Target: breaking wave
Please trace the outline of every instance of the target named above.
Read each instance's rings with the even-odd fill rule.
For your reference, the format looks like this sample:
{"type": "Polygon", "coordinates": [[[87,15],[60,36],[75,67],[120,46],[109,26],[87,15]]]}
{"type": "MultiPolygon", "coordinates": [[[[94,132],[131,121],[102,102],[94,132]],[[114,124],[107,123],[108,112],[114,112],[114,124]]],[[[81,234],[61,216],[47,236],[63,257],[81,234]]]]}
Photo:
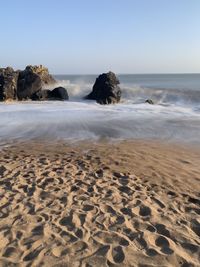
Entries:
{"type": "Polygon", "coordinates": [[[93,76],[86,79],[82,77],[70,79],[61,79],[57,85],[65,87],[68,90],[70,101],[62,102],[55,101],[43,102],[24,102],[0,103],[0,144],[4,145],[19,141],[32,140],[38,139],[45,140],[65,140],[69,141],[86,140],[97,140],[103,138],[111,140],[136,139],[154,139],[200,145],[200,90],[176,87],[171,84],[171,88],[163,88],[160,86],[145,86],[142,84],[121,82],[122,96],[122,100],[120,104],[102,106],[93,101],[87,101],[82,98],[91,91],[95,78],[93,76]],[[156,105],[150,105],[145,103],[145,99],[152,99],[156,105]]]}
{"type": "MultiPolygon", "coordinates": [[[[174,104],[178,105],[182,105],[199,106],[200,104],[200,90],[184,88],[157,88],[147,87],[141,86],[137,84],[131,84],[121,83],[120,86],[122,90],[122,101],[134,103],[144,103],[148,99],[152,99],[155,104],[166,105],[174,104]]],[[[91,92],[94,81],[90,83],[83,78],[78,78],[80,79],[76,79],[72,82],[69,80],[60,80],[57,84],[57,86],[62,86],[66,88],[69,94],[70,100],[74,101],[82,101],[84,96],[91,92]]],[[[200,89],[200,82],[199,84],[199,89],[200,89]]]]}

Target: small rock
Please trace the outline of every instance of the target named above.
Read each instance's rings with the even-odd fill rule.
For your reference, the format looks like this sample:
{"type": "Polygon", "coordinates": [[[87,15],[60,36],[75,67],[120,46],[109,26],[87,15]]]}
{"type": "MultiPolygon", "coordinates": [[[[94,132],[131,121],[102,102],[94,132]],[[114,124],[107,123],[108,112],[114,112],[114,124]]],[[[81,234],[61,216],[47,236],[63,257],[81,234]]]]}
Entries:
{"type": "Polygon", "coordinates": [[[152,105],[154,104],[153,100],[149,99],[148,99],[144,102],[152,105]]]}

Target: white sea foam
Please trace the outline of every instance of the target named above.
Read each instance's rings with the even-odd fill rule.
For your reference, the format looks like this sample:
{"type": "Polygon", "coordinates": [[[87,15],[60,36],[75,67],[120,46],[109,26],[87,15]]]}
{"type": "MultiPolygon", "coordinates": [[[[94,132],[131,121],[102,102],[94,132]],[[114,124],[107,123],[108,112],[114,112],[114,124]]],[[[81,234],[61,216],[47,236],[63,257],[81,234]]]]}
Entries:
{"type": "Polygon", "coordinates": [[[14,141],[21,141],[35,139],[50,140],[65,140],[69,141],[84,140],[95,140],[100,138],[119,139],[144,138],[193,143],[200,144],[200,91],[198,88],[198,80],[200,82],[200,76],[191,76],[190,81],[187,75],[183,78],[164,75],[161,80],[159,75],[156,78],[148,75],[143,77],[141,82],[141,76],[130,76],[125,75],[122,79],[121,87],[122,91],[122,98],[121,103],[114,105],[108,105],[102,106],[92,101],[86,101],[82,98],[91,91],[96,76],[86,77],[80,76],[65,77],[58,82],[57,86],[62,86],[66,88],[70,97],[70,101],[62,102],[55,101],[43,102],[24,102],[0,103],[0,144],[8,144],[14,141]],[[147,98],[153,99],[156,105],[151,105],[144,103],[147,98]],[[145,83],[150,84],[156,87],[145,87],[145,83]],[[193,84],[194,89],[188,89],[193,84]],[[164,85],[162,79],[166,79],[164,85]],[[174,82],[169,82],[174,78],[174,82]],[[177,83],[181,80],[181,84],[177,83]]]}
{"type": "Polygon", "coordinates": [[[69,141],[104,138],[118,139],[145,138],[194,143],[200,143],[200,114],[187,107],[182,107],[173,105],[169,106],[141,104],[122,103],[114,105],[102,106],[90,101],[78,102],[56,102],[32,102],[0,104],[0,114],[1,118],[0,123],[0,137],[1,143],[9,143],[15,141],[19,141],[35,139],[54,140],[64,139],[69,141]]]}
{"type": "MultiPolygon", "coordinates": [[[[122,90],[122,100],[131,103],[144,103],[146,99],[153,99],[154,103],[163,105],[174,104],[183,106],[184,105],[188,106],[197,107],[196,106],[200,108],[200,79],[199,81],[199,89],[180,88],[177,84],[172,84],[171,87],[164,88],[162,83],[157,85],[157,87],[146,87],[143,85],[135,83],[131,83],[121,82],[120,86],[122,90]]],[[[91,92],[94,81],[91,84],[91,81],[81,76],[79,76],[71,81],[69,79],[65,80],[59,80],[56,86],[61,86],[66,88],[72,101],[82,101],[83,97],[87,95],[87,94],[91,92]]],[[[54,89],[51,87],[45,87],[45,89],[54,89]]],[[[170,85],[170,79],[169,82],[170,85]]]]}

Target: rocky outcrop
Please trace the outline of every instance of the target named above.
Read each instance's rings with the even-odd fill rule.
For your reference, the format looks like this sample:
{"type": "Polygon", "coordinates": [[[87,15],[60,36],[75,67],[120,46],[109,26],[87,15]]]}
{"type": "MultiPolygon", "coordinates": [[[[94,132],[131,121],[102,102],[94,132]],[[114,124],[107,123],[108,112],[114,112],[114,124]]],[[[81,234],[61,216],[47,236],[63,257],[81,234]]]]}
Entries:
{"type": "Polygon", "coordinates": [[[18,72],[13,70],[11,67],[6,67],[8,68],[1,68],[0,71],[0,99],[1,101],[6,100],[16,100],[17,96],[17,83],[19,74],[18,72]]]}
{"type": "Polygon", "coordinates": [[[39,66],[28,66],[22,71],[15,71],[10,67],[4,68],[0,68],[0,101],[9,100],[24,100],[28,99],[35,100],[68,100],[68,94],[66,89],[62,87],[55,88],[54,90],[42,90],[47,86],[52,86],[56,84],[55,80],[49,73],[48,69],[41,65],[39,66]]]}
{"type": "Polygon", "coordinates": [[[17,96],[19,100],[28,99],[32,99],[33,95],[42,90],[42,88],[46,85],[51,85],[55,84],[56,81],[54,79],[49,73],[48,69],[41,65],[39,66],[27,66],[24,71],[20,71],[19,74],[17,89],[17,96]]]}
{"type": "Polygon", "coordinates": [[[121,90],[119,86],[117,85],[120,83],[116,76],[113,72],[107,72],[109,73],[104,73],[99,76],[96,80],[91,93],[85,97],[85,99],[94,100],[101,104],[110,104],[119,102],[121,97],[121,90]]]}
{"type": "Polygon", "coordinates": [[[68,94],[66,89],[62,87],[58,87],[52,90],[41,90],[32,95],[31,99],[34,100],[38,100],[42,101],[47,100],[67,100],[69,99],[68,94]]]}

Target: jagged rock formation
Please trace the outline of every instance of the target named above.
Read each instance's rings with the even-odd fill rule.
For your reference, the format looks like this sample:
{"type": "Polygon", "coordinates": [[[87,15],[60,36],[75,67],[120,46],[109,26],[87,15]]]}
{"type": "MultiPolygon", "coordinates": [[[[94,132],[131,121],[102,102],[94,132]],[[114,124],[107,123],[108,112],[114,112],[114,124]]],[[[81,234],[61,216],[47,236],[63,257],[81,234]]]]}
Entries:
{"type": "Polygon", "coordinates": [[[13,100],[17,99],[17,84],[19,73],[15,71],[10,67],[6,67],[8,68],[1,68],[0,71],[0,100],[13,100]]]}
{"type": "Polygon", "coordinates": [[[4,68],[0,68],[0,101],[11,100],[24,100],[28,99],[35,100],[68,100],[68,94],[66,89],[62,87],[55,88],[54,90],[43,90],[44,87],[50,85],[52,86],[56,84],[55,80],[49,73],[48,69],[41,65],[37,66],[30,66],[32,65],[26,67],[24,71],[15,71],[10,67],[4,68]]]}
{"type": "Polygon", "coordinates": [[[42,90],[43,86],[46,85],[55,84],[56,82],[52,76],[49,73],[48,69],[41,65],[39,66],[27,66],[24,71],[19,72],[18,84],[17,89],[17,95],[19,100],[26,99],[31,99],[34,94],[42,90]]]}
{"type": "Polygon", "coordinates": [[[121,90],[119,86],[117,85],[120,83],[116,76],[113,72],[107,72],[109,73],[104,73],[99,76],[96,80],[91,93],[85,97],[85,99],[96,100],[98,103],[103,104],[107,104],[116,103],[120,101],[121,95],[121,90]]]}

